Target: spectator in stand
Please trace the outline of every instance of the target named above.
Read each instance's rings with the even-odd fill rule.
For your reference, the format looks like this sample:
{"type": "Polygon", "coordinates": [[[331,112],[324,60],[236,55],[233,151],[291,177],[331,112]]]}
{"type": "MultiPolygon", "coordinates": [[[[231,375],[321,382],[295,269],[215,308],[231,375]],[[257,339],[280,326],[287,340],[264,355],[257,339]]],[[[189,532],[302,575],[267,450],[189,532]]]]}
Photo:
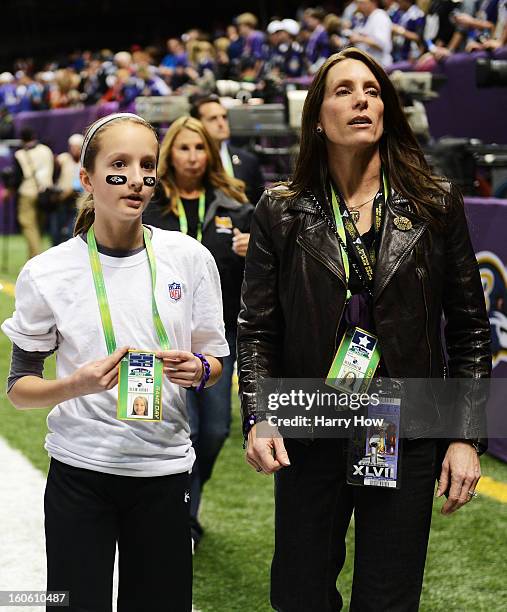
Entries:
{"type": "Polygon", "coordinates": [[[243,58],[249,58],[255,60],[256,76],[260,75],[265,54],[265,37],[264,33],[257,29],[258,20],[256,16],[251,13],[241,13],[236,19],[239,33],[244,42],[242,54],[243,58]]]}
{"type": "Polygon", "coordinates": [[[390,19],[393,24],[399,23],[402,14],[402,10],[399,3],[395,0],[385,0],[383,7],[390,19]]]}
{"type": "Polygon", "coordinates": [[[344,20],[339,17],[335,14],[329,12],[326,16],[323,22],[329,37],[329,46],[331,55],[339,51],[348,44],[348,39],[343,35],[343,31],[348,29],[348,24],[345,28],[344,20]]]}
{"type": "Polygon", "coordinates": [[[35,132],[30,128],[24,128],[21,133],[22,146],[15,154],[16,171],[18,188],[17,211],[17,217],[23,235],[27,243],[29,258],[34,257],[42,252],[40,223],[38,205],[38,194],[52,186],[53,180],[54,161],[53,154],[50,148],[38,142],[35,132]]]}
{"type": "Polygon", "coordinates": [[[58,176],[56,186],[59,192],[59,200],[57,208],[49,213],[48,224],[49,232],[53,246],[72,238],[74,225],[77,211],[76,206],[77,197],[83,192],[79,174],[80,168],[80,153],[84,138],[81,134],[75,133],[68,140],[68,151],[60,154],[56,157],[56,168],[58,176]]]}
{"type": "Polygon", "coordinates": [[[231,79],[233,76],[233,69],[230,56],[229,55],[229,51],[231,44],[229,38],[225,37],[220,37],[214,40],[214,45],[216,60],[215,73],[217,80],[224,79],[231,79]]]}
{"type": "Polygon", "coordinates": [[[80,88],[85,104],[90,105],[96,104],[100,100],[101,94],[101,87],[100,76],[102,65],[100,59],[97,57],[92,57],[81,73],[81,81],[80,88]]]}
{"type": "Polygon", "coordinates": [[[80,95],[78,89],[80,81],[80,78],[71,67],[57,70],[55,74],[54,85],[50,97],[51,108],[66,108],[78,105],[81,103],[80,95]]]}
{"type": "Polygon", "coordinates": [[[494,35],[493,37],[486,40],[481,44],[482,49],[489,50],[494,50],[507,45],[507,0],[502,0],[499,7],[497,24],[494,35]]]}
{"type": "Polygon", "coordinates": [[[415,60],[421,55],[422,47],[422,38],[425,22],[425,16],[423,12],[417,5],[415,0],[400,0],[400,6],[402,13],[399,22],[392,25],[393,39],[393,60],[396,62],[400,61],[415,60]]]}
{"type": "Polygon", "coordinates": [[[201,77],[207,71],[214,72],[216,63],[216,56],[214,47],[209,41],[195,41],[189,48],[189,61],[201,77]]]}
{"type": "Polygon", "coordinates": [[[182,40],[188,47],[188,43],[192,42],[197,41],[207,40],[207,36],[204,32],[197,28],[193,28],[188,30],[182,35],[182,40]]]}
{"type": "Polygon", "coordinates": [[[138,85],[141,89],[140,95],[147,96],[166,96],[171,94],[170,88],[164,80],[159,75],[157,70],[155,67],[146,63],[138,67],[137,72],[138,85]]]}
{"type": "Polygon", "coordinates": [[[161,67],[169,70],[164,72],[169,75],[176,67],[178,61],[182,58],[187,59],[187,56],[185,48],[181,40],[178,38],[173,37],[168,39],[166,44],[168,52],[164,57],[161,62],[161,67]]]}
{"type": "Polygon", "coordinates": [[[466,50],[469,51],[479,50],[483,48],[482,46],[485,41],[493,37],[496,30],[500,4],[500,0],[483,0],[479,4],[476,12],[474,16],[469,15],[461,12],[454,15],[454,20],[457,25],[466,30],[467,34],[467,39],[466,50]]]}
{"type": "Polygon", "coordinates": [[[228,49],[228,54],[231,61],[232,62],[239,60],[243,52],[245,41],[239,34],[238,27],[234,24],[229,24],[226,29],[226,35],[230,42],[228,49]]]}
{"type": "MultiPolygon", "coordinates": [[[[433,59],[439,61],[464,47],[466,30],[456,25],[454,18],[456,11],[456,2],[453,0],[432,0],[426,16],[423,36],[425,48],[433,59]]],[[[459,10],[471,15],[474,11],[474,0],[465,0],[459,10]]],[[[423,65],[427,61],[428,55],[424,54],[419,61],[419,65],[423,65]]]]}
{"type": "Polygon", "coordinates": [[[330,54],[329,43],[329,38],[323,23],[326,14],[322,8],[310,8],[305,10],[303,18],[306,28],[311,32],[306,44],[305,51],[308,72],[314,75],[330,54]]]}
{"type": "Polygon", "coordinates": [[[132,64],[137,68],[141,66],[149,65],[152,59],[146,49],[137,44],[131,46],[130,50],[132,57],[132,64]]]}
{"type": "Polygon", "coordinates": [[[4,110],[9,114],[14,114],[18,112],[19,102],[17,94],[17,86],[15,82],[15,78],[13,74],[9,72],[4,72],[0,74],[0,109],[4,110]]]}
{"type": "Polygon", "coordinates": [[[303,48],[296,39],[299,33],[300,28],[298,23],[292,19],[284,19],[282,20],[273,20],[268,26],[267,31],[270,36],[270,40],[271,44],[266,65],[266,73],[273,77],[277,77],[281,78],[286,77],[293,78],[302,76],[304,72],[304,52],[303,48]]]}
{"type": "Polygon", "coordinates": [[[47,79],[48,73],[40,72],[35,74],[35,76],[28,87],[28,94],[30,101],[30,110],[46,110],[50,108],[51,84],[47,79]]]}
{"type": "Polygon", "coordinates": [[[188,61],[181,57],[177,62],[173,73],[170,79],[169,84],[174,94],[175,93],[180,93],[181,89],[188,85],[193,84],[198,76],[197,72],[190,66],[188,61]]]}
{"type": "Polygon", "coordinates": [[[224,168],[228,175],[242,180],[245,184],[248,201],[255,205],[262,194],[265,186],[264,180],[257,157],[253,154],[241,148],[232,146],[229,142],[231,134],[227,115],[227,111],[221,103],[219,97],[215,95],[209,95],[194,99],[190,115],[200,120],[218,147],[224,168]]]}
{"type": "Polygon", "coordinates": [[[359,11],[364,15],[366,20],[362,26],[356,28],[351,34],[349,38],[351,44],[366,52],[379,62],[383,66],[389,66],[392,62],[392,23],[385,10],[379,8],[379,0],[356,0],[359,11]]]}
{"type": "Polygon", "coordinates": [[[354,0],[350,1],[347,1],[341,17],[342,21],[342,28],[346,29],[355,28],[364,23],[364,17],[362,13],[358,9],[357,2],[354,0]]]}
{"type": "Polygon", "coordinates": [[[203,40],[191,40],[187,43],[187,47],[189,66],[187,69],[187,73],[196,89],[205,92],[210,92],[215,90],[215,53],[213,45],[209,41],[203,40]]]}

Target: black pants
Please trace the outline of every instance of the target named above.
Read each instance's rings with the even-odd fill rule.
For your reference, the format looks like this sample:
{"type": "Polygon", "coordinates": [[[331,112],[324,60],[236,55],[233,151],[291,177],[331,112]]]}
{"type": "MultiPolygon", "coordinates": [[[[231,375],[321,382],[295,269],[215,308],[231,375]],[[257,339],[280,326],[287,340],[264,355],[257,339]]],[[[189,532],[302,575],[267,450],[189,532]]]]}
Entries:
{"type": "Polygon", "coordinates": [[[434,440],[404,441],[401,471],[402,484],[400,490],[346,485],[346,441],[329,440],[315,440],[309,447],[293,440],[285,440],[291,466],[278,471],[275,478],[275,552],[272,565],[271,600],[273,608],[279,612],[335,612],[342,609],[343,600],[336,588],[336,580],[345,560],[345,537],[353,510],[355,522],[355,551],[353,583],[350,612],[412,612],[418,610],[431,520],[432,504],[437,468],[437,446],[434,440]]]}
{"type": "MultiPolygon", "coordinates": [[[[118,612],[145,612],[149,611],[186,612],[191,611],[192,562],[189,526],[189,473],[157,477],[142,478],[111,475],[70,466],[52,459],[45,492],[45,521],[47,564],[47,589],[53,591],[70,591],[70,612],[110,612],[112,608],[112,584],[114,560],[117,542],[119,553],[119,579],[118,612]]],[[[47,607],[49,611],[62,608],[47,607]]]]}

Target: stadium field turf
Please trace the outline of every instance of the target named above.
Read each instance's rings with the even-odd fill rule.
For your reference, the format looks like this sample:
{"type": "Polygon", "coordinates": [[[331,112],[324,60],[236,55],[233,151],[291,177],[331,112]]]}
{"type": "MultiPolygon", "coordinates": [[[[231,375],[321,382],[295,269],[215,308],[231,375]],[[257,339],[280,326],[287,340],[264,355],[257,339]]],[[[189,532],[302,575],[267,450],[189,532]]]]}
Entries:
{"type": "MultiPolygon", "coordinates": [[[[273,545],[273,522],[272,479],[256,473],[244,462],[237,401],[235,401],[232,435],[226,443],[217,463],[214,474],[205,491],[201,515],[205,535],[194,558],[194,605],[202,612],[269,612],[269,568],[273,545]]],[[[442,517],[439,512],[443,502],[435,499],[432,526],[421,606],[422,612],[481,612],[507,612],[507,583],[504,576],[507,563],[507,504],[483,494],[452,517],[442,517]]],[[[43,447],[47,410],[17,411],[8,403],[2,383],[0,397],[0,434],[14,447],[18,449],[43,473],[47,472],[48,458],[43,447]]],[[[23,261],[25,248],[21,238],[9,237],[9,267],[0,272],[0,282],[5,286],[0,293],[0,319],[4,320],[13,310],[12,284],[23,261]]],[[[507,484],[507,465],[488,455],[482,458],[482,473],[500,483],[507,484]]],[[[338,582],[346,602],[350,594],[353,553],[352,525],[348,537],[348,557],[338,582]]],[[[0,337],[0,379],[6,380],[9,365],[10,345],[3,333],[0,337]]],[[[48,377],[54,374],[54,362],[50,359],[46,369],[48,377]]],[[[382,564],[382,550],[378,561],[382,564]]],[[[3,246],[0,240],[0,254],[3,246]]]]}

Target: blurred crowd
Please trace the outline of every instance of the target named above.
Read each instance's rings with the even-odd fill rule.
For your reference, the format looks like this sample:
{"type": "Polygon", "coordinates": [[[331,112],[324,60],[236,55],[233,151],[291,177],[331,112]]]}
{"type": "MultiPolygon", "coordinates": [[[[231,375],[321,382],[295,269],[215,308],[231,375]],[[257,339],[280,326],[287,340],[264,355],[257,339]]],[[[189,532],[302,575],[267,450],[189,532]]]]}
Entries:
{"type": "Polygon", "coordinates": [[[0,132],[8,127],[8,117],[20,111],[63,108],[117,101],[121,108],[128,108],[137,96],[151,96],[214,91],[218,80],[235,80],[254,83],[256,96],[267,98],[276,85],[288,79],[312,75],[329,55],[349,45],[354,45],[368,52],[385,66],[400,62],[411,62],[421,69],[454,53],[498,48],[507,45],[507,0],[360,0],[352,0],[346,4],[342,14],[326,13],[322,8],[309,8],[301,11],[297,19],[274,17],[263,31],[255,14],[243,13],[222,31],[211,34],[195,28],[166,41],[166,50],[155,46],[142,48],[138,45],[115,53],[110,50],[74,52],[67,57],[40,67],[28,58],[16,61],[12,71],[0,73],[0,132]]]}

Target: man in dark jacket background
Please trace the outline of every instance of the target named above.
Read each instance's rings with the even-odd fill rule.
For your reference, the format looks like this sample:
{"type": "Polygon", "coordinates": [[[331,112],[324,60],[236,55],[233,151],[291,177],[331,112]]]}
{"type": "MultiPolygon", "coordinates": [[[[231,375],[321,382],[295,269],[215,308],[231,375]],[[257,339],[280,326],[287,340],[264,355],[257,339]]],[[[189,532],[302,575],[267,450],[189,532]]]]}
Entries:
{"type": "Polygon", "coordinates": [[[217,143],[225,170],[230,175],[244,181],[246,185],[246,194],[250,203],[256,205],[264,190],[264,180],[257,157],[244,149],[232,146],[229,142],[231,133],[227,115],[227,111],[221,103],[219,97],[215,95],[210,95],[195,100],[191,110],[191,115],[201,121],[211,136],[217,143]]]}

